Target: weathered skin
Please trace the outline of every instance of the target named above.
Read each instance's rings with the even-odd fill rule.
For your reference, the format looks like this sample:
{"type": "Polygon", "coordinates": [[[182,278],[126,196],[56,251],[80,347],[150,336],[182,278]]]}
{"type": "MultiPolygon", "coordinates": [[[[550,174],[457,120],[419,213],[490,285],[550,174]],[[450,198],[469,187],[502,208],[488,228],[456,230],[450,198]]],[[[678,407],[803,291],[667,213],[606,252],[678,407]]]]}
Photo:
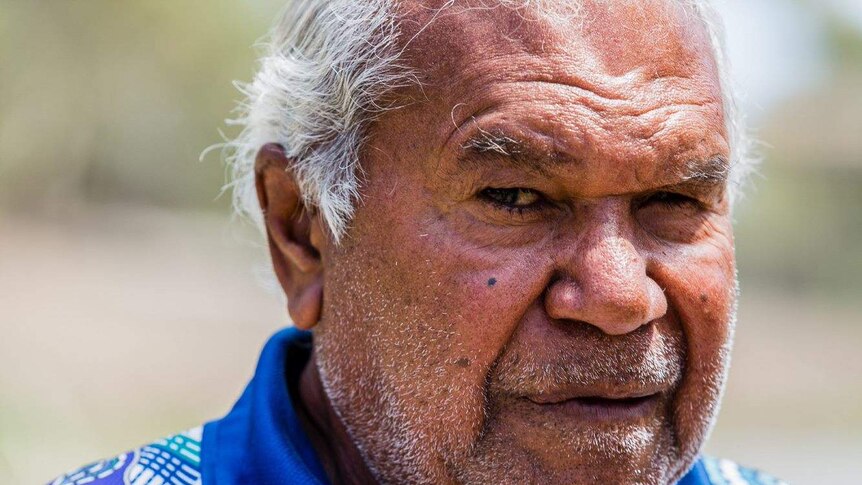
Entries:
{"type": "Polygon", "coordinates": [[[396,93],[406,106],[383,115],[374,123],[362,157],[363,193],[347,236],[336,245],[313,208],[303,206],[287,160],[276,145],[265,146],[258,156],[258,187],[266,218],[275,270],[289,300],[289,312],[297,326],[315,330],[315,355],[303,374],[299,398],[309,433],[333,482],[339,483],[665,483],[679,478],[693,461],[713,418],[726,370],[736,293],[733,243],[722,161],[729,157],[718,80],[706,35],[697,21],[670,2],[585,1],[577,19],[555,23],[522,10],[449,8],[424,29],[436,10],[404,3],[403,38],[412,40],[405,54],[423,86],[396,93]],[[632,397],[654,395],[646,411],[631,417],[550,403],[589,396],[632,397]],[[489,138],[508,143],[500,151],[480,142],[489,138]]]}

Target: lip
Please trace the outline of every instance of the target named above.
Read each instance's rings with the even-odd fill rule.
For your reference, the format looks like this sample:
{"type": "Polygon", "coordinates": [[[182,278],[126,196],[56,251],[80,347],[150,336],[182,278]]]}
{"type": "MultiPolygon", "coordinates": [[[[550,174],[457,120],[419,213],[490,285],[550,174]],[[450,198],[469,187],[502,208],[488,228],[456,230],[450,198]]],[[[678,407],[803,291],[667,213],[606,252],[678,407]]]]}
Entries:
{"type": "Polygon", "coordinates": [[[654,414],[661,401],[662,392],[655,390],[642,390],[640,391],[621,391],[591,392],[585,391],[546,393],[528,396],[524,398],[544,412],[558,413],[580,421],[605,422],[620,422],[644,419],[654,414]]]}

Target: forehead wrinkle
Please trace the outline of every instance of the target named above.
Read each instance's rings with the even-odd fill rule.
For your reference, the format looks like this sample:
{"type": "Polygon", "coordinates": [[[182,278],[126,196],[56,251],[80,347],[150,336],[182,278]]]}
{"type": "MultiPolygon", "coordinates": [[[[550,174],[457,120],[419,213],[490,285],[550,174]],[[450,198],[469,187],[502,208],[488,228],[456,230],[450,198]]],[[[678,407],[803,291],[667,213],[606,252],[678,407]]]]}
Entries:
{"type": "MultiPolygon", "coordinates": [[[[721,102],[699,89],[696,81],[686,89],[665,84],[655,85],[659,80],[651,80],[647,86],[631,86],[624,82],[618,82],[614,88],[599,89],[578,79],[569,78],[552,80],[545,80],[528,77],[524,79],[500,81],[484,90],[481,95],[462,97],[448,113],[452,126],[443,145],[449,145],[452,140],[471,128],[480,130],[467,142],[485,151],[515,151],[518,134],[527,129],[527,136],[542,138],[538,145],[554,145],[554,150],[548,151],[547,156],[559,158],[560,153],[552,153],[567,145],[575,147],[588,142],[582,138],[596,127],[600,133],[611,123],[629,123],[640,120],[651,121],[658,117],[676,120],[679,116],[695,115],[704,118],[713,116],[712,108],[721,102]],[[526,118],[521,121],[525,128],[517,127],[513,135],[494,132],[481,133],[482,129],[477,125],[480,118],[483,125],[496,124],[496,119],[505,118],[510,111],[516,114],[526,112],[526,118]],[[537,116],[529,110],[537,106],[544,106],[542,116],[537,116]],[[530,96],[513,94],[529,90],[530,96]],[[568,133],[559,139],[559,128],[568,133]],[[456,118],[457,110],[467,113],[456,118]],[[472,112],[464,107],[475,107],[472,112]]],[[[650,138],[665,125],[657,126],[649,135],[628,134],[637,139],[650,138]]],[[[623,126],[629,132],[632,126],[623,126]]]]}

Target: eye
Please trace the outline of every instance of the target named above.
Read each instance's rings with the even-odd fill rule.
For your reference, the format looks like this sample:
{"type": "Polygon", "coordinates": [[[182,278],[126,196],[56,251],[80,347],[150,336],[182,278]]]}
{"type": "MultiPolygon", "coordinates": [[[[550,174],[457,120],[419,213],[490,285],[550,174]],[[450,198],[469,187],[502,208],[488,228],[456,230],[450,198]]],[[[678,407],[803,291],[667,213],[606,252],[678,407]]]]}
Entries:
{"type": "Polygon", "coordinates": [[[691,197],[681,194],[673,192],[661,191],[650,195],[641,203],[641,207],[652,205],[658,205],[671,208],[682,207],[697,207],[701,206],[699,201],[691,197]]]}
{"type": "Polygon", "coordinates": [[[486,188],[479,193],[480,198],[507,209],[514,210],[521,210],[533,208],[541,204],[543,198],[540,193],[531,189],[521,188],[486,188]]]}
{"type": "Polygon", "coordinates": [[[705,237],[708,226],[704,223],[710,214],[707,204],[699,199],[680,193],[669,191],[659,191],[645,196],[636,205],[637,218],[643,228],[652,235],[661,240],[678,243],[691,243],[705,237]]]}

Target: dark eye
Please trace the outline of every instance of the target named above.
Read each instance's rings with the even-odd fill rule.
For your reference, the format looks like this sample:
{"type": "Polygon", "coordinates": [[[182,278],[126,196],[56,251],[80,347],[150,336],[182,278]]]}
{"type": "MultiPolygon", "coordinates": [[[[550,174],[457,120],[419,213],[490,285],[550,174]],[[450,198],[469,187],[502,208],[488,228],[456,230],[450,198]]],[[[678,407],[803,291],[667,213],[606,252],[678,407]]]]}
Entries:
{"type": "Polygon", "coordinates": [[[511,209],[524,209],[532,207],[541,202],[542,196],[534,190],[522,188],[487,188],[480,192],[480,197],[492,203],[511,209]]]}
{"type": "Polygon", "coordinates": [[[636,216],[642,228],[650,234],[660,240],[676,243],[691,243],[709,235],[709,226],[706,222],[711,213],[709,204],[702,199],[671,191],[658,191],[644,196],[635,204],[636,216]]]}
{"type": "Polygon", "coordinates": [[[653,204],[671,207],[698,206],[700,205],[696,199],[679,193],[662,191],[663,192],[657,192],[649,196],[640,205],[645,206],[653,204]]]}

